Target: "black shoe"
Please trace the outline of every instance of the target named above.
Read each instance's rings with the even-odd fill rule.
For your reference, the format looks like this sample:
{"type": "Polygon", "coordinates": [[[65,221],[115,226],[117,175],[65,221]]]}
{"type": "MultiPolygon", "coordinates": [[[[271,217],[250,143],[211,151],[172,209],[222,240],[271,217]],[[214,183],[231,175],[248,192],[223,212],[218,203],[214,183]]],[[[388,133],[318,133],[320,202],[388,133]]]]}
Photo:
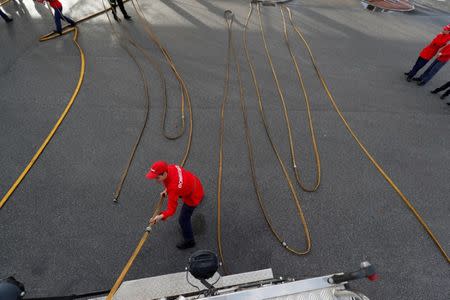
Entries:
{"type": "Polygon", "coordinates": [[[8,18],[5,20],[7,24],[8,23],[9,23],[13,21],[13,19],[12,18],[8,18]]]}
{"type": "Polygon", "coordinates": [[[430,93],[435,94],[436,94],[440,91],[437,89],[430,91],[430,93]]]}
{"type": "Polygon", "coordinates": [[[419,86],[424,86],[426,83],[422,81],[418,81],[417,84],[419,86]]]}
{"type": "Polygon", "coordinates": [[[120,22],[121,21],[119,17],[118,17],[116,13],[113,13],[113,18],[114,16],[115,21],[120,22]]]}
{"type": "Polygon", "coordinates": [[[58,33],[56,34],[62,35],[62,31],[60,31],[54,30],[53,33],[58,33]]]}
{"type": "Polygon", "coordinates": [[[406,72],[403,74],[409,77],[409,72],[406,72]]]}
{"type": "Polygon", "coordinates": [[[76,24],[74,21],[72,24],[71,22],[69,26],[71,27],[75,27],[76,25],[76,24]]]}
{"type": "Polygon", "coordinates": [[[131,16],[127,15],[126,15],[123,17],[127,20],[131,20],[132,19],[131,16]]]}
{"type": "Polygon", "coordinates": [[[177,244],[176,247],[181,250],[182,250],[194,247],[196,243],[195,244],[195,240],[190,240],[192,241],[183,241],[177,244]]]}
{"type": "Polygon", "coordinates": [[[422,80],[418,77],[415,77],[411,80],[414,81],[419,81],[422,80]]]}

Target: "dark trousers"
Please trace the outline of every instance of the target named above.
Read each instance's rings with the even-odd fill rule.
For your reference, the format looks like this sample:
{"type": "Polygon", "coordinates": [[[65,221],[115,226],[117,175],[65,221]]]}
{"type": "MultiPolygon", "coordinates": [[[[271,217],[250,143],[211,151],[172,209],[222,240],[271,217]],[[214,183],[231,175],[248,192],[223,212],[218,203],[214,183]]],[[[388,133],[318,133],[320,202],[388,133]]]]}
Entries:
{"type": "Polygon", "coordinates": [[[444,98],[445,98],[450,95],[450,81],[449,81],[443,85],[435,90],[436,92],[440,92],[446,90],[448,90],[441,96],[444,98]]]}
{"type": "Polygon", "coordinates": [[[411,70],[407,73],[408,78],[412,78],[416,75],[418,71],[426,65],[429,60],[427,60],[419,56],[415,64],[411,70]]]}
{"type": "Polygon", "coordinates": [[[62,32],[61,19],[65,19],[64,20],[72,25],[75,25],[75,22],[70,18],[62,14],[62,7],[59,9],[55,9],[54,18],[56,26],[57,32],[62,32]]]}
{"type": "Polygon", "coordinates": [[[425,84],[426,83],[433,78],[436,73],[446,64],[446,62],[442,62],[436,59],[433,62],[419,78],[419,81],[425,84]]]}
{"type": "Polygon", "coordinates": [[[110,3],[112,7],[113,14],[116,14],[116,11],[117,3],[121,11],[124,16],[128,16],[128,15],[125,9],[123,2],[123,0],[110,0],[110,3]]]}
{"type": "Polygon", "coordinates": [[[1,8],[0,9],[0,16],[6,21],[10,20],[9,16],[5,14],[1,8]]]}
{"type": "Polygon", "coordinates": [[[187,241],[193,241],[194,239],[193,231],[192,230],[191,217],[196,207],[192,207],[185,204],[183,204],[179,218],[179,224],[182,230],[183,236],[186,242],[187,241]]]}

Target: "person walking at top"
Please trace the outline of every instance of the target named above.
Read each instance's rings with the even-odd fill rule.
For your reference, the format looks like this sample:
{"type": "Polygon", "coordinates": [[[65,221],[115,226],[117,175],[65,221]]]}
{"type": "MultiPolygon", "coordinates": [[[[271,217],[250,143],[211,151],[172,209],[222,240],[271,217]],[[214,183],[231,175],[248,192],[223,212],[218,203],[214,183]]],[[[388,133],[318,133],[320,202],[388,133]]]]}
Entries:
{"type": "Polygon", "coordinates": [[[6,23],[9,23],[13,21],[14,20],[10,17],[0,8],[0,16],[4,19],[6,23]]]}
{"type": "Polygon", "coordinates": [[[439,52],[436,58],[431,65],[427,68],[423,74],[416,78],[412,79],[418,82],[416,83],[420,86],[424,85],[433,78],[436,73],[447,63],[450,58],[450,44],[448,44],[442,48],[439,52]]]}
{"type": "Polygon", "coordinates": [[[113,15],[115,20],[119,22],[120,20],[117,15],[117,5],[118,5],[123,15],[126,20],[130,20],[131,18],[126,11],[123,2],[123,0],[109,0],[109,2],[111,6],[113,15]]]}
{"type": "Polygon", "coordinates": [[[433,39],[429,45],[422,49],[416,62],[412,69],[409,72],[403,73],[407,76],[406,79],[408,82],[412,80],[419,70],[425,66],[428,62],[430,60],[438,53],[439,49],[446,45],[449,40],[450,42],[450,23],[449,25],[444,26],[442,32],[433,39]]]}
{"type": "MultiPolygon", "coordinates": [[[[444,99],[448,96],[450,95],[450,81],[449,81],[443,85],[442,86],[431,91],[432,94],[436,94],[442,91],[446,91],[440,96],[440,99],[444,99]]],[[[450,102],[447,102],[448,105],[450,105],[450,102]]]]}
{"type": "Polygon", "coordinates": [[[155,179],[160,183],[164,185],[165,189],[161,192],[161,196],[168,197],[167,209],[156,216],[150,219],[149,223],[154,224],[161,220],[165,220],[175,214],[178,203],[178,199],[181,198],[183,203],[178,221],[182,231],[183,237],[183,241],[177,244],[177,248],[182,249],[191,248],[195,246],[195,241],[192,229],[191,217],[195,209],[201,202],[204,196],[203,186],[198,178],[192,173],[177,165],[172,164],[168,164],[164,161],[157,161],[152,165],[150,171],[146,174],[147,179],[155,179]]]}
{"type": "Polygon", "coordinates": [[[61,2],[58,1],[60,0],[35,0],[41,3],[45,1],[47,1],[54,10],[54,19],[56,27],[56,29],[54,32],[61,34],[62,34],[62,30],[61,19],[65,21],[71,25],[69,26],[75,26],[76,22],[66,15],[63,15],[62,10],[63,12],[63,8],[61,2]]]}

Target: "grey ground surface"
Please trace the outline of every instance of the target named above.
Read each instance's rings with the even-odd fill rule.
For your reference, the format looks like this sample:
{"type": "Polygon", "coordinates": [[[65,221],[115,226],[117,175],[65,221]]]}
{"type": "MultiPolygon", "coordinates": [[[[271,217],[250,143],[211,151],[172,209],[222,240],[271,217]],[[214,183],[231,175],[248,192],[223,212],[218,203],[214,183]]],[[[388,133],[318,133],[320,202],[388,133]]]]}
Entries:
{"type": "MultiPolygon", "coordinates": [[[[162,103],[157,72],[134,50],[150,81],[152,102],[149,123],[125,184],[119,204],[113,205],[112,195],[144,117],[144,93],[137,67],[113,36],[107,18],[103,15],[80,25],[79,42],[86,54],[86,73],[83,85],[72,109],[48,147],[0,213],[0,277],[14,275],[26,285],[30,296],[53,296],[107,289],[111,287],[139,240],[161,188],[143,177],[150,163],[155,160],[180,161],[187,136],[177,141],[165,141],[160,130],[162,103]]],[[[251,181],[236,79],[233,75],[232,97],[226,111],[226,121],[222,219],[225,262],[232,274],[271,267],[275,274],[302,278],[356,269],[361,260],[369,259],[379,271],[381,279],[377,283],[359,282],[352,285],[374,299],[450,299],[450,269],[437,248],[398,196],[364,156],[333,110],[318,82],[302,44],[291,34],[295,52],[301,65],[310,96],[322,165],[322,184],[316,193],[299,192],[312,237],[312,252],[300,257],[287,253],[269,232],[256,199],[251,181]]],[[[404,80],[403,74],[415,61],[420,50],[450,19],[449,13],[423,8],[408,14],[368,12],[354,0],[303,0],[290,3],[296,21],[304,31],[329,86],[350,124],[373,155],[421,213],[446,250],[450,253],[450,184],[450,107],[429,92],[449,79],[450,66],[446,66],[426,87],[419,87],[404,80]]],[[[193,218],[199,248],[216,249],[216,193],[217,187],[219,110],[222,99],[227,35],[223,19],[224,9],[232,9],[236,16],[234,30],[242,68],[258,177],[267,208],[276,228],[290,245],[304,248],[304,234],[279,166],[268,143],[258,112],[255,94],[242,46],[242,30],[248,10],[248,1],[140,1],[155,31],[171,54],[191,93],[194,115],[194,132],[192,148],[186,167],[201,177],[207,196],[193,218]]],[[[71,96],[79,74],[79,55],[69,36],[39,44],[38,37],[53,28],[51,16],[46,9],[28,0],[8,4],[4,9],[15,17],[12,25],[0,24],[1,55],[0,76],[0,192],[4,195],[26,165],[54,124],[71,96]]],[[[312,183],[315,173],[305,107],[282,35],[281,17],[277,8],[264,7],[262,11],[270,49],[286,94],[299,163],[306,182],[312,183]]],[[[182,271],[191,251],[181,252],[174,247],[180,236],[177,222],[175,217],[157,227],[126,279],[134,279],[182,271]]],[[[255,14],[250,25],[249,39],[252,58],[255,62],[270,126],[285,162],[289,164],[289,151],[281,107],[264,54],[255,14]]],[[[149,41],[132,5],[126,4],[133,21],[113,25],[124,35],[128,30],[163,66],[170,90],[169,130],[174,133],[180,106],[177,84],[158,49],[149,41]]],[[[101,4],[84,1],[67,1],[65,12],[77,18],[101,9],[101,4]]]]}

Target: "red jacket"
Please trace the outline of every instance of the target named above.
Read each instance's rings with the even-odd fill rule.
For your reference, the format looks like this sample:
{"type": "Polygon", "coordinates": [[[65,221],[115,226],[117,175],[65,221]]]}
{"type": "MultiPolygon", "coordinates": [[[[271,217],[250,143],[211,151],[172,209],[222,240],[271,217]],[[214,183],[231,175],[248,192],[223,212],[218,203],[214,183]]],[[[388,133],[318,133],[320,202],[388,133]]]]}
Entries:
{"type": "Polygon", "coordinates": [[[62,8],[62,4],[57,0],[47,0],[52,8],[56,9],[60,9],[62,8]]]}
{"type": "Polygon", "coordinates": [[[427,46],[420,52],[419,56],[424,59],[429,60],[435,56],[438,52],[440,48],[446,45],[449,40],[450,42],[450,34],[444,34],[440,33],[433,39],[431,43],[427,46]]]}
{"type": "Polygon", "coordinates": [[[178,200],[181,196],[183,202],[191,207],[195,207],[199,205],[204,195],[203,187],[199,179],[194,175],[188,171],[177,165],[168,165],[168,175],[164,182],[168,195],[168,200],[167,209],[161,213],[164,220],[173,215],[176,211],[178,200]]]}
{"type": "Polygon", "coordinates": [[[448,44],[440,50],[437,57],[437,60],[441,62],[446,62],[450,60],[450,44],[448,44]]]}

